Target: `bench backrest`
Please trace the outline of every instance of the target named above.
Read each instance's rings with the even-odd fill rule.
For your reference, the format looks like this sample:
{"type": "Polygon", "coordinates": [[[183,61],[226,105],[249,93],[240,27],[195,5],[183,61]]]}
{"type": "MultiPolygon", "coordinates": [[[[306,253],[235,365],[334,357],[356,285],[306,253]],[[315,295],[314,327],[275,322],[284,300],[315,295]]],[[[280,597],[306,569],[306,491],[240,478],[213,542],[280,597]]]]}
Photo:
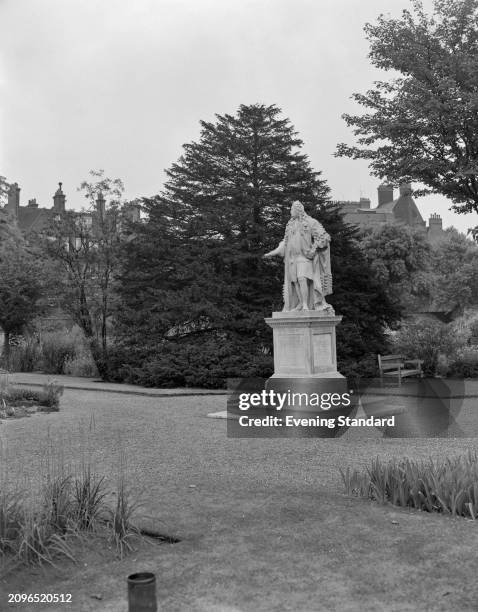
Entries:
{"type": "Polygon", "coordinates": [[[402,362],[403,356],[399,354],[391,355],[382,355],[378,354],[378,365],[380,370],[397,369],[397,365],[402,362]]]}

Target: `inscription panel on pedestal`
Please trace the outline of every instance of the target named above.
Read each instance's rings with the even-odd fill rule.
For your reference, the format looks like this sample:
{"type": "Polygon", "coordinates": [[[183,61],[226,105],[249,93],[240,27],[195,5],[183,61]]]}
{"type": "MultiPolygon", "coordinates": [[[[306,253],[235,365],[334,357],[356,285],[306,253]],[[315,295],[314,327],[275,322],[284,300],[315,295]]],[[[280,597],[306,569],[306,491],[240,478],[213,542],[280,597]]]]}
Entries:
{"type": "Polygon", "coordinates": [[[281,330],[276,337],[277,341],[275,349],[275,358],[276,366],[280,371],[299,372],[303,372],[306,370],[305,357],[305,348],[304,343],[305,341],[303,333],[289,332],[281,330]]]}
{"type": "Polygon", "coordinates": [[[324,334],[314,334],[312,340],[314,364],[314,372],[323,371],[334,367],[332,353],[332,339],[331,334],[326,333],[324,334]]]}

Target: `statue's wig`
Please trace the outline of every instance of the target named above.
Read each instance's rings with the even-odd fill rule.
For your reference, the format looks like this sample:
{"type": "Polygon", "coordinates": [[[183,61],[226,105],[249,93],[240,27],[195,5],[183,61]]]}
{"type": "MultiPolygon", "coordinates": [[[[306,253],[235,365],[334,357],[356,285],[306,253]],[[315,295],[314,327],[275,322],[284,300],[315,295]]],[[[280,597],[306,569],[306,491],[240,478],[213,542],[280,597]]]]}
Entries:
{"type": "Polygon", "coordinates": [[[291,209],[299,209],[300,214],[301,213],[305,213],[305,210],[303,204],[298,200],[297,200],[292,203],[291,209]]]}

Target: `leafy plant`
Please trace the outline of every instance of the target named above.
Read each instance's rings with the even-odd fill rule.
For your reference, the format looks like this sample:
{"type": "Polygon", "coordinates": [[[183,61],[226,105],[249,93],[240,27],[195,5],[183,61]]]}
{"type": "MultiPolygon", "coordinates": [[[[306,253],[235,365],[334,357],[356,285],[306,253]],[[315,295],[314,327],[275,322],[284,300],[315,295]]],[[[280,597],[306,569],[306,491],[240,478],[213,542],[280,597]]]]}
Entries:
{"type": "Polygon", "coordinates": [[[39,401],[40,405],[55,411],[59,410],[60,397],[61,397],[64,391],[64,386],[58,385],[56,381],[50,381],[43,386],[39,401]]]}
{"type": "Polygon", "coordinates": [[[393,352],[401,353],[412,359],[422,359],[424,362],[422,367],[425,375],[432,376],[436,374],[439,360],[444,358],[439,355],[444,355],[450,362],[466,343],[466,333],[459,333],[452,325],[448,325],[438,322],[425,320],[420,322],[404,323],[393,341],[393,352]]]}
{"type": "Polygon", "coordinates": [[[468,454],[447,459],[441,462],[436,462],[431,459],[427,462],[417,462],[404,458],[400,460],[392,460],[386,463],[377,458],[372,463],[364,472],[346,470],[341,472],[346,494],[367,497],[380,503],[389,502],[398,506],[410,507],[429,512],[437,512],[476,519],[478,515],[478,456],[476,452],[469,452],[468,454]]]}
{"type": "Polygon", "coordinates": [[[63,373],[69,375],[83,377],[93,377],[98,376],[98,371],[94,362],[88,351],[81,351],[76,353],[74,357],[70,357],[65,360],[63,369],[63,373]]]}

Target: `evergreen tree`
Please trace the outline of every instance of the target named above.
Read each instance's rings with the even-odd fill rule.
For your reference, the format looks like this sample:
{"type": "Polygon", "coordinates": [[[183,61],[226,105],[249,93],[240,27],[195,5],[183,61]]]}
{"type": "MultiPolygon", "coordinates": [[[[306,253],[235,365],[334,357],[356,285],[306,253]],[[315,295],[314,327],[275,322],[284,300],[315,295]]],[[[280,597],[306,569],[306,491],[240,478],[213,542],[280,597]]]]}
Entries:
{"type": "MultiPolygon", "coordinates": [[[[117,314],[117,339],[126,350],[118,354],[118,365],[124,365],[121,375],[144,384],[190,384],[219,385],[226,376],[269,376],[272,372],[271,331],[263,319],[282,307],[283,264],[279,261],[264,261],[262,255],[277,245],[283,237],[292,202],[299,199],[311,215],[322,221],[329,190],[319,173],[312,170],[306,155],[301,152],[302,143],[288,120],[281,117],[278,107],[255,104],[240,107],[236,115],[217,115],[215,123],[203,122],[200,141],[185,145],[183,155],[167,172],[168,179],[161,194],[143,201],[148,222],[137,224],[133,231],[135,238],[125,245],[123,271],[119,290],[122,309],[117,314]]],[[[345,238],[347,231],[336,211],[328,213],[334,241],[341,230],[345,238]]],[[[340,251],[333,241],[333,250],[340,251]]],[[[378,321],[382,314],[374,313],[378,321]]]]}

